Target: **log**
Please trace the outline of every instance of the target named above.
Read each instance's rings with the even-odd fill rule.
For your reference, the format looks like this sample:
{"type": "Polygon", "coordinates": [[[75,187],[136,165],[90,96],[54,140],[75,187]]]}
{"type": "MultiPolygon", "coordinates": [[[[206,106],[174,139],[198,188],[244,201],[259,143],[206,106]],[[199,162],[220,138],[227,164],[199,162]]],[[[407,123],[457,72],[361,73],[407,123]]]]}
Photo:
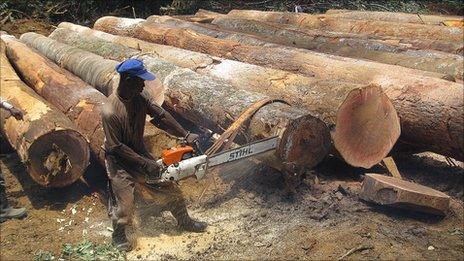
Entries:
{"type": "Polygon", "coordinates": [[[341,34],[291,27],[275,23],[233,18],[224,16],[213,19],[212,23],[218,26],[222,29],[230,30],[255,35],[266,41],[326,53],[347,57],[355,58],[359,58],[421,70],[440,73],[453,76],[457,79],[463,80],[464,66],[464,61],[462,56],[454,54],[440,53],[427,50],[412,50],[383,43],[377,40],[366,39],[362,39],[358,37],[345,37],[341,34]]]}
{"type": "Polygon", "coordinates": [[[7,114],[2,108],[0,120],[1,130],[10,144],[17,152],[21,160],[25,165],[31,178],[40,185],[48,188],[57,187],[63,187],[71,184],[81,177],[89,164],[90,152],[87,140],[76,130],[76,126],[64,115],[35,93],[25,84],[20,79],[6,57],[4,43],[0,40],[0,62],[1,66],[0,75],[1,97],[23,112],[23,120],[18,121],[13,117],[6,118],[7,114]]]}
{"type": "MultiPolygon", "coordinates": [[[[263,67],[222,59],[191,51],[146,42],[132,38],[116,36],[67,23],[58,26],[72,28],[81,32],[79,33],[63,29],[58,29],[52,33],[51,38],[88,50],[94,50],[85,46],[94,46],[101,39],[115,44],[106,43],[112,54],[122,54],[118,57],[111,56],[115,59],[124,59],[141,54],[151,53],[152,57],[163,59],[182,67],[193,69],[202,74],[208,74],[231,82],[236,88],[265,93],[276,98],[284,98],[296,106],[304,109],[317,116],[329,126],[336,126],[331,133],[335,148],[348,163],[354,166],[367,168],[379,162],[387,155],[400,133],[399,123],[395,110],[386,96],[378,86],[371,85],[367,86],[357,84],[313,79],[299,75],[263,67]],[[119,47],[117,43],[135,47],[141,51],[137,54],[133,49],[119,47]],[[186,57],[192,58],[192,64],[186,57]],[[372,138],[373,133],[378,137],[372,138]],[[367,125],[366,121],[372,123],[367,125]],[[201,70],[196,70],[200,66],[201,70]]],[[[47,42],[47,46],[53,46],[47,42]]]]}
{"type": "MultiPolygon", "coordinates": [[[[115,70],[116,65],[120,63],[114,60],[104,59],[97,55],[87,52],[83,52],[79,49],[52,41],[47,41],[47,37],[34,33],[26,33],[21,36],[21,40],[40,52],[40,53],[80,78],[98,90],[106,96],[109,96],[117,87],[119,83],[119,75],[115,70]]],[[[162,105],[164,101],[164,96],[165,88],[159,80],[155,79],[154,81],[146,82],[145,88],[158,105],[162,105]]]]}
{"type": "Polygon", "coordinates": [[[373,36],[402,38],[411,39],[419,39],[458,42],[462,41],[463,28],[416,24],[409,24],[381,21],[357,20],[338,18],[327,15],[312,15],[303,13],[269,12],[249,10],[231,10],[227,16],[246,19],[297,25],[300,27],[340,32],[362,34],[368,34],[373,36]]]}
{"type": "MultiPolygon", "coordinates": [[[[135,57],[143,61],[149,71],[154,72],[167,88],[165,104],[168,108],[184,118],[197,125],[205,127],[219,133],[228,127],[241,112],[254,103],[268,97],[257,93],[235,89],[230,83],[209,76],[196,73],[189,69],[182,68],[161,60],[154,56],[147,54],[140,54],[135,57]]],[[[282,138],[276,151],[277,161],[273,159],[274,163],[293,163],[302,168],[312,168],[322,160],[327,154],[331,144],[329,131],[323,122],[303,111],[284,104],[276,103],[266,106],[258,111],[237,142],[242,143],[248,140],[255,140],[278,135],[282,138]]],[[[127,58],[126,50],[133,51],[128,48],[105,41],[96,39],[88,44],[80,44],[76,46],[87,51],[91,51],[104,57],[119,60],[127,58]]],[[[60,33],[65,29],[57,29],[49,36],[53,39],[65,40],[60,33]]],[[[272,166],[281,170],[283,166],[272,166]]]]}
{"type": "Polygon", "coordinates": [[[346,19],[361,20],[379,21],[383,21],[401,23],[428,24],[426,25],[443,25],[444,22],[448,20],[463,20],[464,18],[461,16],[451,16],[433,15],[417,14],[398,12],[371,11],[347,10],[342,11],[335,9],[329,9],[325,14],[330,17],[346,19]]]}
{"type": "Polygon", "coordinates": [[[450,197],[443,193],[425,186],[392,177],[376,174],[366,174],[362,186],[360,196],[363,200],[375,202],[382,205],[419,211],[439,215],[446,215],[449,208],[450,197]]]}
{"type": "Polygon", "coordinates": [[[297,49],[293,50],[246,45],[226,40],[217,39],[199,34],[190,30],[160,27],[138,21],[131,22],[131,19],[120,19],[112,17],[107,17],[98,19],[94,28],[113,33],[128,36],[134,36],[138,38],[161,44],[165,44],[182,48],[246,62],[295,72],[322,78],[368,84],[372,83],[380,85],[393,103],[401,119],[402,141],[421,149],[431,151],[461,160],[464,159],[463,116],[463,89],[461,84],[426,76],[419,71],[392,65],[387,65],[316,53],[306,50],[302,52],[297,49]]]}

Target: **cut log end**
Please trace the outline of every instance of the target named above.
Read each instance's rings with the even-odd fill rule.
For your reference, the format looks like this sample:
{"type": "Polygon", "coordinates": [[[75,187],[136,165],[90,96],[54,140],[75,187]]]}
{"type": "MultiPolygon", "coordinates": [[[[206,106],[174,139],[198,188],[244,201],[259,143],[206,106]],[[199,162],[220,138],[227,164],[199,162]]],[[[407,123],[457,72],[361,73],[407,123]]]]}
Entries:
{"type": "Polygon", "coordinates": [[[332,133],[334,144],[336,148],[347,163],[357,167],[369,168],[378,163],[385,158],[399,137],[400,133],[400,122],[394,106],[378,85],[371,85],[369,86],[351,91],[339,109],[336,122],[336,128],[332,133]]]}
{"type": "Polygon", "coordinates": [[[84,137],[76,131],[70,130],[58,130],[43,135],[34,141],[29,150],[29,159],[27,163],[30,174],[34,181],[45,187],[63,187],[71,184],[79,178],[88,166],[90,154],[88,144],[84,137]]]}
{"type": "Polygon", "coordinates": [[[323,159],[328,153],[331,147],[331,141],[330,134],[326,125],[320,120],[311,116],[307,115],[296,119],[291,122],[282,135],[279,146],[276,152],[278,156],[283,162],[292,163],[298,166],[303,166],[309,169],[314,167],[323,160],[323,159]]]}

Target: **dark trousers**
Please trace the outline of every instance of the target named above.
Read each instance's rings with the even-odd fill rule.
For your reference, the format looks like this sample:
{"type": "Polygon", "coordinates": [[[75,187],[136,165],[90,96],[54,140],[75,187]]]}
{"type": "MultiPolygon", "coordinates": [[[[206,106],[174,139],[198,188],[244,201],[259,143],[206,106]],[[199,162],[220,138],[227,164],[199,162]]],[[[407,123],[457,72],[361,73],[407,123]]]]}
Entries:
{"type": "Polygon", "coordinates": [[[136,186],[143,202],[153,210],[153,214],[163,211],[170,211],[180,224],[182,224],[190,221],[186,206],[186,203],[177,184],[173,183],[169,183],[161,187],[152,187],[148,188],[146,185],[142,185],[145,181],[145,174],[136,168],[130,168],[130,172],[125,168],[118,164],[113,156],[107,156],[105,160],[107,172],[110,182],[112,192],[116,202],[110,206],[110,213],[114,225],[131,225],[135,209],[135,202],[134,198],[136,186]]]}
{"type": "Polygon", "coordinates": [[[0,167],[0,211],[4,210],[9,208],[10,205],[9,205],[6,194],[6,185],[3,174],[0,167]]]}

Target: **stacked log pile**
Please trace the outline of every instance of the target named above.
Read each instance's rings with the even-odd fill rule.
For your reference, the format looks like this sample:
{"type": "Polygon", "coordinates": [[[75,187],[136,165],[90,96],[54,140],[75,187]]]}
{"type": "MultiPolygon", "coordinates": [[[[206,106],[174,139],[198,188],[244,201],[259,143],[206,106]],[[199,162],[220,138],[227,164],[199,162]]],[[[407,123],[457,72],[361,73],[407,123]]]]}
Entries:
{"type": "MultiPolygon", "coordinates": [[[[227,82],[204,75],[198,74],[188,69],[184,69],[163,61],[154,56],[147,54],[139,54],[136,50],[96,38],[86,42],[86,38],[75,34],[74,38],[67,36],[62,32],[71,32],[64,29],[58,29],[49,37],[70,43],[88,51],[92,51],[105,57],[120,60],[134,56],[143,61],[148,69],[155,73],[167,88],[166,95],[166,106],[188,120],[198,125],[206,127],[220,133],[224,129],[228,127],[239,114],[252,104],[268,97],[261,94],[244,90],[236,89],[227,82]]],[[[249,128],[244,131],[247,136],[252,139],[258,139],[277,135],[281,137],[280,145],[276,152],[280,162],[294,163],[301,167],[312,168],[324,158],[330,146],[330,139],[328,130],[325,124],[320,120],[303,111],[284,104],[275,103],[262,108],[251,121],[249,128]],[[306,157],[301,157],[303,152],[306,157]]]]}
{"type": "Polygon", "coordinates": [[[37,94],[21,81],[6,57],[4,43],[0,40],[0,75],[1,97],[9,102],[24,113],[22,120],[17,120],[13,117],[7,118],[5,111],[1,111],[2,117],[0,117],[2,130],[10,144],[15,148],[22,162],[26,165],[28,172],[34,181],[45,187],[61,187],[71,184],[82,176],[89,163],[90,152],[87,141],[77,130],[76,126],[64,115],[37,94]]]}
{"type": "MultiPolygon", "coordinates": [[[[321,78],[331,78],[366,84],[375,83],[380,85],[393,102],[401,119],[402,135],[402,140],[421,149],[435,152],[462,160],[464,156],[463,125],[463,91],[462,84],[439,79],[432,74],[402,67],[382,64],[360,60],[327,55],[294,48],[290,50],[286,48],[254,46],[236,41],[218,39],[186,29],[168,27],[152,22],[135,21],[130,19],[120,19],[112,17],[100,18],[96,23],[95,28],[111,33],[135,37],[154,42],[178,47],[247,62],[296,72],[321,78]]],[[[193,24],[191,28],[198,28],[199,24],[193,24]]],[[[185,21],[183,25],[189,25],[185,21]]]]}
{"type": "MultiPolygon", "coordinates": [[[[142,54],[153,57],[159,57],[184,67],[195,67],[202,64],[200,73],[213,75],[229,81],[230,77],[235,77],[232,81],[236,88],[253,91],[263,92],[277,98],[283,98],[291,103],[316,115],[329,126],[336,126],[332,132],[335,147],[342,157],[349,163],[355,166],[369,167],[376,164],[384,158],[399,135],[399,125],[396,113],[391,103],[378,86],[312,79],[304,76],[282,71],[213,57],[172,47],[152,44],[131,38],[114,36],[72,25],[71,24],[59,25],[82,30],[81,34],[65,29],[56,29],[50,37],[89,51],[98,52],[105,56],[117,59],[124,59],[142,54]],[[109,42],[122,43],[138,47],[141,52],[109,42]],[[195,62],[193,64],[186,62],[182,57],[195,57],[195,62]],[[96,51],[96,49],[113,51],[105,53],[96,51]],[[270,77],[283,78],[277,81],[268,78],[270,77]],[[157,55],[145,54],[151,52],[157,55]],[[372,124],[366,125],[366,120],[372,124]],[[175,56],[171,54],[181,54],[175,56]]],[[[35,45],[41,45],[36,41],[35,45]]]]}
{"type": "Polygon", "coordinates": [[[464,64],[462,55],[452,54],[431,51],[417,50],[401,47],[374,39],[364,39],[349,34],[337,33],[328,33],[320,30],[297,28],[273,23],[234,18],[224,16],[213,19],[212,23],[224,29],[229,30],[256,35],[269,42],[302,48],[346,57],[361,58],[388,64],[398,65],[409,68],[440,73],[452,76],[459,80],[463,80],[463,70],[464,64]]]}
{"type": "Polygon", "coordinates": [[[332,17],[329,15],[313,15],[300,13],[296,14],[281,12],[266,12],[250,10],[233,10],[227,14],[231,17],[295,25],[303,28],[314,29],[357,34],[372,37],[386,39],[400,39],[404,43],[409,43],[423,49],[432,49],[446,51],[462,51],[462,41],[463,29],[458,27],[451,27],[430,25],[407,23],[401,23],[381,21],[365,20],[356,20],[332,17]]]}

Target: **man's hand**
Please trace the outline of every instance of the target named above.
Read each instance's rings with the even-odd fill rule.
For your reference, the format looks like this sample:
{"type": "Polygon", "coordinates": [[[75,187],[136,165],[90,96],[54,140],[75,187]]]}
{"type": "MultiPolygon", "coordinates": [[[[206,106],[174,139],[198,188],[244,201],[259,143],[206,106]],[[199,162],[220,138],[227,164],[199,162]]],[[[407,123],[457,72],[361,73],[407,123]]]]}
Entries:
{"type": "Polygon", "coordinates": [[[199,140],[199,136],[198,134],[190,133],[185,137],[187,138],[185,138],[187,143],[189,144],[193,144],[197,141],[199,140]]]}
{"type": "Polygon", "coordinates": [[[15,117],[16,120],[21,120],[23,119],[23,115],[22,111],[14,107],[10,109],[10,112],[13,117],[15,117]]]}
{"type": "Polygon", "coordinates": [[[143,167],[144,167],[144,170],[150,175],[150,179],[151,178],[159,177],[160,175],[160,168],[158,164],[157,164],[155,160],[148,159],[150,160],[147,160],[143,167]]]}

